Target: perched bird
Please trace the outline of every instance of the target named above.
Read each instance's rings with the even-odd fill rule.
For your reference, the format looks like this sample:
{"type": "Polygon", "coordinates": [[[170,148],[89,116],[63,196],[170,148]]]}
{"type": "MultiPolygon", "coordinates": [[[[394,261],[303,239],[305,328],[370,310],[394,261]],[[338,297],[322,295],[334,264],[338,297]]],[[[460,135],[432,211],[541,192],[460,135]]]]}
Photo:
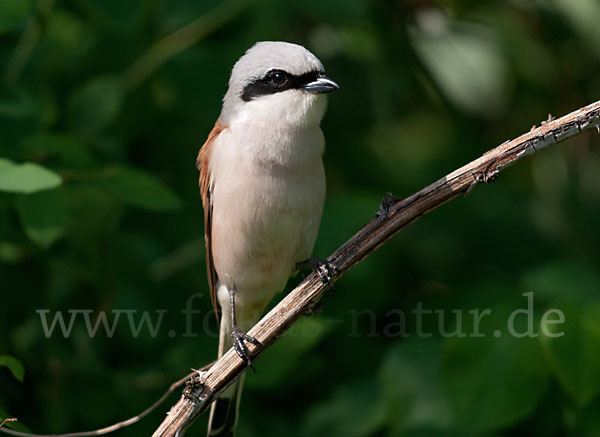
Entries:
{"type": "MultiPolygon", "coordinates": [[[[233,68],[219,118],[199,153],[197,161],[204,214],[207,268],[212,304],[220,319],[219,358],[232,346],[248,365],[252,365],[246,343],[261,344],[246,333],[257,321],[275,294],[283,289],[288,279],[298,269],[297,265],[311,256],[320,221],[325,193],[325,176],[322,161],[324,138],[320,125],[326,109],[326,93],[339,89],[338,85],[326,76],[323,65],[316,56],[302,46],[284,42],[258,42],[237,61],[233,68]]],[[[212,404],[208,436],[230,436],[234,433],[243,375],[212,404]]]]}

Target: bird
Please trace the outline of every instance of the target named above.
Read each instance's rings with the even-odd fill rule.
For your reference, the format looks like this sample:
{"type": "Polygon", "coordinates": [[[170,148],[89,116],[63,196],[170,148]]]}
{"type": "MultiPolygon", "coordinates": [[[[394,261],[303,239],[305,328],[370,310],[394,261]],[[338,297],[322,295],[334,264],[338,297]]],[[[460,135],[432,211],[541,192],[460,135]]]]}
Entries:
{"type": "MultiPolygon", "coordinates": [[[[254,44],[233,66],[219,117],[200,150],[196,163],[200,173],[199,182],[204,214],[207,273],[212,304],[219,323],[219,358],[232,346],[247,366],[252,366],[247,344],[261,345],[259,341],[246,333],[256,323],[273,297],[284,288],[288,280],[311,256],[320,223],[325,197],[325,173],[322,159],[325,143],[320,125],[327,107],[326,94],[339,88],[338,84],[325,75],[323,64],[315,55],[301,45],[279,41],[262,41],[254,44]]],[[[218,396],[211,408],[208,433],[210,437],[234,435],[244,374],[218,396]]]]}

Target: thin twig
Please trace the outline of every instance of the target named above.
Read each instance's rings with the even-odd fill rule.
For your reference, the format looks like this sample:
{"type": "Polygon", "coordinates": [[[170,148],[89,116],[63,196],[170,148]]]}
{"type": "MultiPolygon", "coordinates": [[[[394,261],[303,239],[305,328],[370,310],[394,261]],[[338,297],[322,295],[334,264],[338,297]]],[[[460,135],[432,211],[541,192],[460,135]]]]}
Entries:
{"type": "Polygon", "coordinates": [[[5,418],[0,424],[0,429],[3,428],[6,423],[12,422],[16,422],[19,420],[16,418],[5,418]]]}
{"type": "Polygon", "coordinates": [[[35,7],[37,14],[33,14],[27,20],[21,37],[16,46],[14,51],[6,64],[3,80],[6,86],[13,86],[17,83],[20,76],[35,47],[38,42],[42,32],[42,25],[41,21],[46,19],[49,14],[55,0],[39,0],[35,7]]]}
{"type": "Polygon", "coordinates": [[[127,90],[131,90],[142,82],[170,58],[190,47],[229,21],[238,14],[248,5],[249,1],[245,0],[234,0],[219,3],[213,9],[186,25],[152,44],[122,75],[122,85],[127,90]]]}
{"type": "MultiPolygon", "coordinates": [[[[153,411],[163,402],[164,402],[171,393],[199,372],[195,370],[184,377],[173,383],[163,395],[149,407],[141,413],[126,420],[114,424],[107,427],[91,431],[79,432],[64,434],[54,434],[50,435],[44,434],[35,434],[20,432],[1,427],[5,422],[12,421],[16,421],[16,419],[6,419],[0,426],[0,432],[21,437],[86,437],[104,435],[126,427],[138,422],[153,411]]],[[[213,363],[210,363],[199,370],[202,371],[208,369],[213,363]]]]}
{"type": "MultiPolygon", "coordinates": [[[[540,126],[487,152],[479,158],[451,173],[411,196],[402,200],[388,199],[376,216],[328,258],[334,272],[334,280],[338,279],[347,271],[404,228],[422,216],[461,194],[467,194],[479,184],[493,182],[501,170],[521,159],[551,144],[557,143],[594,127],[600,131],[600,100],[558,119],[549,118],[540,126]]],[[[197,376],[187,385],[181,398],[171,409],[163,422],[154,433],[152,437],[180,437],[201,412],[206,410],[213,400],[244,371],[246,366],[234,350],[230,349],[206,372],[197,376]]],[[[260,341],[263,346],[248,345],[253,360],[274,342],[320,298],[327,285],[313,273],[306,278],[247,333],[260,341]]]]}

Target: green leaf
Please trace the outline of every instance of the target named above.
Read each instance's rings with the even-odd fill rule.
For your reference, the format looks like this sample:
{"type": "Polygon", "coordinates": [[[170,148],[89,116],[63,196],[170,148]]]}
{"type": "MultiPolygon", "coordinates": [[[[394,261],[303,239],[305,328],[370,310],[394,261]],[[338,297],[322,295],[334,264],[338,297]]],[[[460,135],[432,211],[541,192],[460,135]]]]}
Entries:
{"type": "Polygon", "coordinates": [[[69,119],[74,128],[79,132],[88,133],[96,133],[101,131],[111,124],[118,114],[122,101],[122,90],[119,82],[116,78],[107,76],[95,78],[85,83],[74,92],[69,101],[69,119]]]}
{"type": "Polygon", "coordinates": [[[598,26],[598,16],[600,16],[600,4],[595,0],[580,0],[576,2],[565,0],[555,0],[548,2],[543,2],[544,6],[551,9],[562,19],[570,23],[586,43],[596,47],[600,41],[600,26],[598,26]]]}
{"type": "Polygon", "coordinates": [[[0,33],[6,32],[22,23],[25,18],[29,15],[32,7],[32,2],[28,0],[0,0],[0,33]]]}
{"type": "Polygon", "coordinates": [[[448,23],[441,13],[431,11],[431,16],[424,17],[423,22],[431,23],[431,30],[426,23],[421,29],[413,31],[413,42],[418,53],[442,92],[456,105],[475,114],[493,114],[505,104],[505,74],[507,67],[497,42],[497,38],[486,29],[462,23],[448,23]]]}
{"type": "Polygon", "coordinates": [[[54,172],[35,163],[29,163],[17,164],[5,159],[0,158],[0,190],[5,191],[21,193],[31,193],[56,187],[60,185],[62,181],[60,176],[54,172]]]}
{"type": "Polygon", "coordinates": [[[7,355],[0,355],[0,366],[7,367],[14,377],[19,381],[23,382],[24,376],[25,371],[23,365],[15,358],[11,356],[7,355]]]}
{"type": "MultiPolygon", "coordinates": [[[[597,300],[589,301],[578,303],[570,303],[557,306],[553,311],[559,311],[563,314],[564,322],[547,324],[545,329],[540,330],[540,341],[551,370],[556,376],[561,386],[579,406],[584,406],[597,396],[600,392],[600,302],[597,300]]],[[[557,320],[554,314],[551,320],[557,320]]]]}
{"type": "Polygon", "coordinates": [[[104,171],[100,177],[92,182],[92,185],[110,194],[124,202],[130,205],[154,211],[164,211],[176,209],[182,206],[178,197],[161,181],[153,176],[135,169],[120,167],[114,167],[104,171]]]}
{"type": "MultiPolygon", "coordinates": [[[[511,316],[516,310],[527,308],[527,303],[519,301],[509,304],[508,302],[495,306],[489,315],[481,319],[479,332],[484,337],[454,337],[446,340],[442,368],[442,381],[447,393],[457,426],[469,433],[486,433],[514,424],[531,414],[546,389],[549,379],[549,375],[539,343],[535,337],[517,337],[506,329],[511,316]]],[[[513,331],[520,334],[528,331],[529,323],[525,313],[513,318],[513,331]]]]}
{"type": "Polygon", "coordinates": [[[26,234],[32,241],[44,248],[49,247],[64,234],[68,219],[66,203],[60,190],[51,190],[28,195],[22,195],[18,196],[16,204],[20,219],[26,234]]]}

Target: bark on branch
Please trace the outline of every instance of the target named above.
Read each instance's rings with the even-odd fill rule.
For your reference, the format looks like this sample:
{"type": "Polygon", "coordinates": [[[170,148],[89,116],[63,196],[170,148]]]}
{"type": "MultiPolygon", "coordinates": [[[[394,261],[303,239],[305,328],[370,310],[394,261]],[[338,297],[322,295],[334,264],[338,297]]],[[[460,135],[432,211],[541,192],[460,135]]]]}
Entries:
{"type": "MultiPolygon", "coordinates": [[[[401,230],[422,216],[461,194],[467,194],[478,185],[494,180],[500,171],[521,159],[551,144],[555,144],[591,128],[596,128],[600,134],[600,100],[558,119],[552,119],[511,141],[506,142],[409,197],[398,201],[388,199],[378,216],[364,226],[328,258],[334,269],[334,280],[339,279],[343,274],[401,230]]],[[[154,437],[181,436],[185,430],[235,378],[245,370],[245,365],[232,348],[208,370],[200,373],[189,381],[179,401],[171,409],[166,418],[153,435],[154,437]]],[[[263,347],[248,345],[254,359],[280,337],[298,318],[307,313],[328,286],[313,272],[306,278],[250,330],[249,334],[262,342],[263,347]]]]}

